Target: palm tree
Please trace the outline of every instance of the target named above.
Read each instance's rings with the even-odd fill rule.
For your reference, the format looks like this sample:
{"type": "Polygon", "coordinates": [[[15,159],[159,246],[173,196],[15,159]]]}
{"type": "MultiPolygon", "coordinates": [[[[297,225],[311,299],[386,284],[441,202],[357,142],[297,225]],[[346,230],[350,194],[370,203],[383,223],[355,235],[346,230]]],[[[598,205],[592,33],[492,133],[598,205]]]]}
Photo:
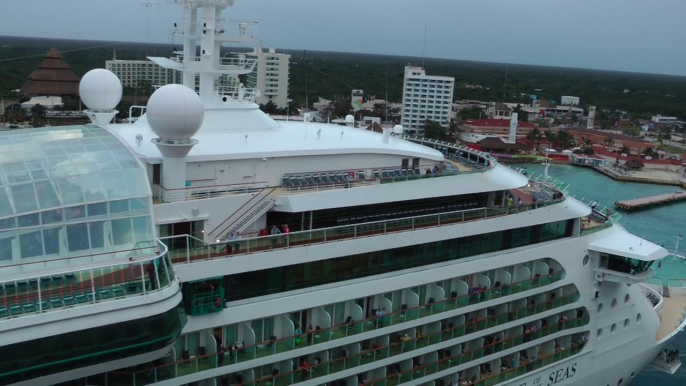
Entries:
{"type": "Polygon", "coordinates": [[[625,145],[620,149],[620,153],[623,154],[630,154],[630,150],[628,146],[625,145]]]}
{"type": "Polygon", "coordinates": [[[546,140],[552,145],[550,146],[554,148],[555,143],[558,141],[558,137],[556,133],[550,130],[546,130],[545,133],[546,140]]]}
{"type": "Polygon", "coordinates": [[[527,134],[525,138],[532,141],[534,148],[538,149],[537,142],[539,142],[542,137],[542,136],[539,129],[535,128],[528,133],[527,134]]]}
{"type": "Polygon", "coordinates": [[[562,150],[567,149],[572,146],[574,137],[566,131],[562,130],[558,132],[557,137],[558,143],[562,150]]]}

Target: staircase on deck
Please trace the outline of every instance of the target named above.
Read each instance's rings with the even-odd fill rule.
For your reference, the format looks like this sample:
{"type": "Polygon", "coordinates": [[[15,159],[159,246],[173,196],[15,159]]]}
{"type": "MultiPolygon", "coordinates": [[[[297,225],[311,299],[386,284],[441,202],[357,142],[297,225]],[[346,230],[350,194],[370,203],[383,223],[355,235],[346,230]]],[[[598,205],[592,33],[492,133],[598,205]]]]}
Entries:
{"type": "Polygon", "coordinates": [[[253,223],[258,218],[274,207],[275,203],[274,199],[270,197],[276,188],[265,188],[255,195],[246,203],[212,231],[210,232],[208,237],[213,241],[222,242],[226,241],[234,234],[240,233],[253,223]]]}

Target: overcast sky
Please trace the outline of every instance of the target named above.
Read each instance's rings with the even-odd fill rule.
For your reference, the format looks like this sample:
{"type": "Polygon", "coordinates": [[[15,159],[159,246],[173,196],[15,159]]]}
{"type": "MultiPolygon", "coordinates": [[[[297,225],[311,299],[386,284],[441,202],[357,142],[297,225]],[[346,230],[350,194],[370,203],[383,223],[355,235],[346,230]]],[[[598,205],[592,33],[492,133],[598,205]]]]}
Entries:
{"type": "MultiPolygon", "coordinates": [[[[264,47],[418,56],[422,56],[425,25],[427,29],[426,57],[588,68],[638,72],[686,75],[686,0],[365,0],[236,0],[236,5],[223,13],[227,19],[255,21],[260,24],[259,38],[264,47]]],[[[77,39],[171,43],[171,26],[182,20],[179,6],[143,6],[139,0],[0,0],[0,35],[47,37],[77,39]]]]}

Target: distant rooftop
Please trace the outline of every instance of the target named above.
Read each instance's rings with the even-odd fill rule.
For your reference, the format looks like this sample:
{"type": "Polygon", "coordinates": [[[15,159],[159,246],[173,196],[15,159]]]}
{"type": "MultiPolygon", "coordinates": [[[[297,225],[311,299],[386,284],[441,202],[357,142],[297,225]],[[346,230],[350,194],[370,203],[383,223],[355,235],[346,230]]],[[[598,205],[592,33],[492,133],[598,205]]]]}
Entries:
{"type": "Polygon", "coordinates": [[[27,80],[21,88],[21,92],[28,95],[37,96],[49,96],[78,95],[79,85],[80,78],[74,72],[70,66],[64,60],[61,54],[54,48],[52,48],[29,76],[27,80]]]}

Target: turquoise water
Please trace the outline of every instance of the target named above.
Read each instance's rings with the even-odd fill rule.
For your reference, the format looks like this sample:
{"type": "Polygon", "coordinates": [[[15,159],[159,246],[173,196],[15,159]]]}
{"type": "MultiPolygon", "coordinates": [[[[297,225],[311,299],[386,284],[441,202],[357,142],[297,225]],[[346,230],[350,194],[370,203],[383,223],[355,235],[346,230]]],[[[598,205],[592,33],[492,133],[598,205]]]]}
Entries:
{"type": "MultiPolygon", "coordinates": [[[[550,165],[549,174],[551,178],[560,180],[570,184],[568,192],[578,198],[592,199],[613,208],[615,201],[667,193],[681,189],[677,187],[646,184],[628,183],[615,181],[590,169],[565,165],[550,165]]],[[[684,239],[679,247],[679,253],[683,255],[686,248],[686,230],[681,221],[686,217],[686,202],[682,202],[630,213],[620,212],[623,216],[619,221],[622,226],[632,233],[663,246],[672,252],[676,242],[676,236],[683,233],[684,239]]],[[[649,368],[641,372],[630,385],[634,386],[663,386],[686,385],[686,364],[684,364],[675,375],[670,376],[649,368]]],[[[664,260],[662,270],[658,273],[662,279],[667,278],[686,277],[686,262],[668,260],[664,260]]],[[[673,342],[674,348],[678,348],[682,353],[686,353],[686,334],[680,333],[673,342]]],[[[543,172],[543,165],[525,165],[528,170],[538,174],[543,172]]]]}

